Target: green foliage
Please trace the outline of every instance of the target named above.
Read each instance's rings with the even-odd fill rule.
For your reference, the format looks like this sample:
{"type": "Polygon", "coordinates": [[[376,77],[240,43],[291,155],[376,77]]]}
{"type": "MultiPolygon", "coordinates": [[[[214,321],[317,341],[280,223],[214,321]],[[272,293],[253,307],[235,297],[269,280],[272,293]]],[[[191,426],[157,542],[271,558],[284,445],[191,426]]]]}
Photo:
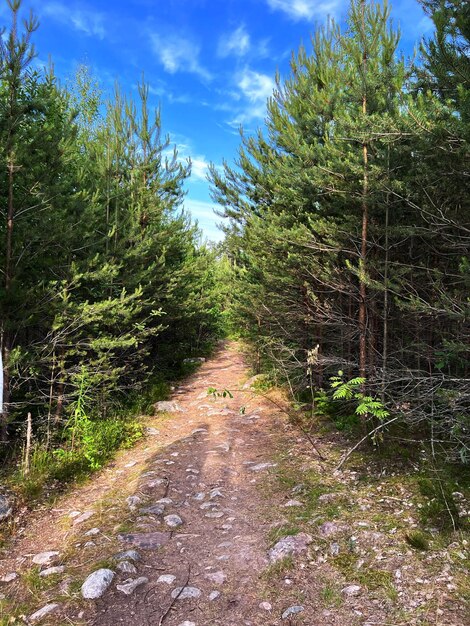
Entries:
{"type": "Polygon", "coordinates": [[[189,367],[181,362],[194,354],[207,354],[225,331],[224,305],[229,293],[229,266],[218,249],[202,243],[200,232],[184,210],[185,184],[190,174],[190,163],[183,163],[162,129],[160,111],[149,108],[149,86],[139,83],[136,98],[129,98],[117,87],[107,100],[90,71],[82,65],[67,86],[59,84],[51,69],[46,72],[28,67],[35,53],[30,41],[37,24],[33,18],[25,23],[23,33],[15,21],[21,13],[21,1],[12,8],[12,23],[0,52],[0,188],[1,206],[11,212],[12,229],[5,213],[0,221],[0,265],[3,277],[0,286],[0,313],[6,388],[6,408],[0,419],[0,436],[22,439],[25,414],[32,412],[37,466],[27,480],[33,492],[44,474],[64,478],[100,468],[118,446],[128,445],[140,436],[139,426],[119,415],[151,412],[151,404],[167,393],[168,378],[185,374],[189,367]],[[41,449],[45,448],[50,471],[42,467],[41,449]],[[14,172],[13,184],[7,172],[14,172]]]}
{"type": "Polygon", "coordinates": [[[362,387],[366,384],[366,379],[362,377],[357,377],[345,382],[343,373],[340,369],[337,376],[331,377],[331,388],[335,390],[333,394],[333,400],[339,400],[352,401],[356,404],[355,413],[357,416],[372,417],[382,421],[389,416],[389,412],[385,408],[381,401],[359,390],[362,387]]]}

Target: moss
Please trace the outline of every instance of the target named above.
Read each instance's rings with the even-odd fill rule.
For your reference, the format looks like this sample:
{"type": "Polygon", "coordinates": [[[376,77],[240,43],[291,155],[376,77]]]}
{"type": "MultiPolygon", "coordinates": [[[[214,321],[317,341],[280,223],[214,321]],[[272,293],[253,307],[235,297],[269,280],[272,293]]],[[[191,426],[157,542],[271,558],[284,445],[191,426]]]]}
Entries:
{"type": "Polygon", "coordinates": [[[418,550],[425,551],[429,550],[430,546],[429,543],[429,539],[422,531],[417,530],[415,531],[411,531],[405,535],[405,539],[408,544],[412,547],[418,550]]]}

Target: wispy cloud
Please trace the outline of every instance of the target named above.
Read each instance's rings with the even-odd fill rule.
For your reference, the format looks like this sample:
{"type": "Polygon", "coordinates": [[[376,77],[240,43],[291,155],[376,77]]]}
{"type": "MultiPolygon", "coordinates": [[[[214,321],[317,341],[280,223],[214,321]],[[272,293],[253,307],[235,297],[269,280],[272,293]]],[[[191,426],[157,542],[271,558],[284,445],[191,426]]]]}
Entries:
{"type": "Polygon", "coordinates": [[[221,241],[224,236],[221,230],[217,229],[217,223],[222,222],[221,218],[214,213],[214,209],[220,208],[214,203],[187,198],[184,203],[185,208],[189,211],[192,217],[197,220],[204,233],[210,240],[217,241],[221,241]]]}
{"type": "Polygon", "coordinates": [[[236,30],[229,34],[222,35],[219,40],[218,49],[218,56],[222,58],[232,55],[240,57],[245,56],[249,51],[251,47],[251,42],[250,37],[244,25],[240,25],[236,30]]]}
{"type": "Polygon", "coordinates": [[[266,0],[271,9],[283,11],[292,19],[297,21],[302,19],[309,20],[316,18],[326,17],[328,15],[335,15],[344,3],[342,0],[266,0]]]}
{"type": "Polygon", "coordinates": [[[97,37],[104,40],[106,33],[105,27],[106,19],[104,14],[83,6],[66,5],[59,2],[45,2],[42,6],[40,12],[65,25],[71,26],[76,30],[89,36],[97,37]]]}
{"type": "Polygon", "coordinates": [[[200,47],[194,42],[179,35],[167,35],[163,36],[157,33],[151,33],[151,42],[153,50],[160,62],[168,73],[173,74],[180,72],[185,72],[195,74],[205,80],[211,80],[212,77],[209,71],[204,68],[199,61],[200,47]]]}
{"type": "Polygon", "coordinates": [[[239,73],[237,83],[238,89],[241,96],[241,100],[245,102],[245,106],[240,110],[235,118],[231,121],[231,125],[236,125],[245,124],[263,118],[266,112],[266,104],[267,100],[272,94],[275,87],[275,82],[271,76],[252,70],[247,67],[239,73]]]}

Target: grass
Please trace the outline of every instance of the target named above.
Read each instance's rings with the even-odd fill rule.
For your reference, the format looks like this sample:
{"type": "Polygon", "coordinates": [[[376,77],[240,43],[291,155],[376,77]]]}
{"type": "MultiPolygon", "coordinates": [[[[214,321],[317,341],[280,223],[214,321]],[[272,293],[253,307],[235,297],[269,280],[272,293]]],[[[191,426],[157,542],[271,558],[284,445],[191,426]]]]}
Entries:
{"type": "Polygon", "coordinates": [[[338,607],[342,604],[343,600],[341,594],[336,585],[332,582],[328,581],[322,588],[320,591],[320,596],[322,600],[324,605],[328,607],[338,607]]]}
{"type": "Polygon", "coordinates": [[[294,568],[295,563],[293,557],[290,555],[281,559],[270,565],[261,573],[261,578],[269,582],[272,578],[278,578],[294,568]]]}
{"type": "Polygon", "coordinates": [[[418,550],[425,551],[429,550],[430,546],[428,537],[422,532],[418,530],[406,533],[405,538],[406,542],[412,547],[418,550]]]}

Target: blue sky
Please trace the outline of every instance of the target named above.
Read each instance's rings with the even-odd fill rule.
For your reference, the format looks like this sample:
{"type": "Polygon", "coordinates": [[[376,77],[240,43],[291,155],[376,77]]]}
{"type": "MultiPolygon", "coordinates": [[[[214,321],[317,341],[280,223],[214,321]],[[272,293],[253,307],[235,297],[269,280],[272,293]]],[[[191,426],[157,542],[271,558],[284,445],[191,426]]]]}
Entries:
{"type": "MultiPolygon", "coordinates": [[[[192,157],[193,172],[187,188],[186,206],[197,220],[208,238],[218,241],[222,236],[216,225],[221,219],[213,214],[208,185],[205,179],[208,161],[221,164],[223,158],[232,161],[239,143],[238,127],[251,131],[262,125],[266,100],[272,91],[276,69],[284,76],[288,74],[290,53],[302,43],[308,44],[311,31],[329,15],[342,22],[350,0],[113,0],[23,0],[24,9],[32,7],[40,22],[40,27],[34,37],[40,63],[46,63],[51,55],[57,74],[63,79],[72,75],[80,62],[89,65],[105,91],[110,90],[117,79],[125,91],[132,93],[143,71],[150,86],[151,103],[162,107],[163,131],[170,134],[182,158],[192,157]]],[[[392,5],[392,14],[402,33],[402,48],[409,56],[422,35],[430,32],[431,24],[416,0],[396,0],[392,5]]],[[[0,16],[5,23],[6,3],[0,0],[0,16]]]]}

